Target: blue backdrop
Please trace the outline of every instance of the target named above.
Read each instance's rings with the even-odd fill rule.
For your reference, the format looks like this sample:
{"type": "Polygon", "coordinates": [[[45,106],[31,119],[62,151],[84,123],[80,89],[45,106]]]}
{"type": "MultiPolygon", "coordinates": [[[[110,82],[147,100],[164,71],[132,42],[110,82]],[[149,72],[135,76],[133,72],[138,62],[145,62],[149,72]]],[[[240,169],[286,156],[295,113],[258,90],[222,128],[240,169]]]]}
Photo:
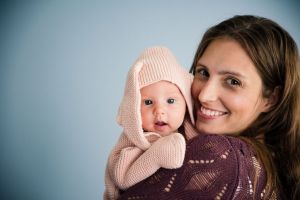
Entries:
{"type": "Polygon", "coordinates": [[[104,174],[106,162],[109,152],[116,142],[121,130],[115,121],[116,114],[123,92],[127,71],[140,53],[147,47],[155,45],[164,45],[170,48],[185,67],[190,67],[194,53],[204,31],[209,27],[227,18],[237,14],[252,14],[264,16],[273,19],[289,31],[300,46],[300,5],[297,1],[259,0],[241,1],[237,0],[219,1],[214,0],[204,1],[163,1],[159,0],[143,1],[134,0],[122,1],[113,0],[101,1],[39,1],[1,1],[0,6],[0,127],[1,134],[0,145],[1,199],[56,200],[87,200],[102,199],[104,188],[104,174]]]}

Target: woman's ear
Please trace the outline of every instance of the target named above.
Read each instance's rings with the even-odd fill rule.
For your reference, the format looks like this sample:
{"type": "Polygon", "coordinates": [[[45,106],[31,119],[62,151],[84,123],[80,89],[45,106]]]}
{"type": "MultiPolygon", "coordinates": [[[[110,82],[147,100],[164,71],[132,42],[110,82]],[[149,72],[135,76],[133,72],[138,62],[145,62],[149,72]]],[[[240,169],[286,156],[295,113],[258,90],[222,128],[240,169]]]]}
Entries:
{"type": "Polygon", "coordinates": [[[273,91],[269,91],[272,93],[268,95],[267,96],[269,97],[265,97],[266,102],[265,103],[264,107],[263,112],[267,112],[276,104],[277,104],[279,98],[280,86],[276,86],[273,91]]]}

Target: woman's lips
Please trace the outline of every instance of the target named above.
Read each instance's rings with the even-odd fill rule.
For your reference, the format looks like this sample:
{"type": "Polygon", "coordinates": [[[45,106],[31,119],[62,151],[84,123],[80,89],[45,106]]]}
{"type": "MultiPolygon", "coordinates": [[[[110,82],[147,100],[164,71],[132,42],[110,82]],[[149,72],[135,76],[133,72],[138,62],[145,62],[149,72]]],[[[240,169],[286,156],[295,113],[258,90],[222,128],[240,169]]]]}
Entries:
{"type": "Polygon", "coordinates": [[[204,106],[200,106],[200,109],[198,109],[197,114],[200,117],[204,119],[215,119],[226,114],[227,114],[227,112],[219,111],[203,107],[204,106]]]}

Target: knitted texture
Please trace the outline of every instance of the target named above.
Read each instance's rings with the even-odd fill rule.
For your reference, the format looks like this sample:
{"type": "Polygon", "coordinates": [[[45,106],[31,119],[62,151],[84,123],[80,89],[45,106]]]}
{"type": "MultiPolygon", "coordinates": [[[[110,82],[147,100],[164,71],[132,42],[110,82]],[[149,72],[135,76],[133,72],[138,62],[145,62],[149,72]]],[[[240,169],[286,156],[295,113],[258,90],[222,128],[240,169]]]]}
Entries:
{"type": "Polygon", "coordinates": [[[106,169],[105,180],[106,189],[104,195],[104,199],[117,199],[119,194],[119,189],[125,189],[141,181],[155,173],[160,168],[166,168],[170,169],[179,168],[183,163],[186,147],[185,137],[180,133],[174,133],[164,137],[160,137],[157,133],[148,132],[144,132],[142,127],[141,112],[140,108],[141,102],[141,98],[140,89],[144,87],[162,80],[171,82],[177,86],[185,99],[190,120],[194,123],[192,107],[193,108],[190,92],[191,85],[193,77],[183,68],[182,68],[168,48],[162,47],[153,47],[146,50],[141,54],[128,73],[124,94],[119,110],[117,118],[118,123],[123,127],[123,131],[116,145],[113,149],[109,157],[106,169]],[[150,135],[158,135],[160,138],[152,144],[145,138],[150,135]]]}
{"type": "MultiPolygon", "coordinates": [[[[278,194],[273,191],[268,197],[265,193],[266,183],[266,174],[263,166],[258,161],[250,146],[241,140],[235,137],[220,135],[213,135],[199,134],[187,142],[187,147],[185,159],[182,167],[175,169],[159,169],[155,174],[126,190],[122,192],[119,199],[142,199],[165,200],[176,199],[184,200],[197,199],[201,200],[212,199],[224,199],[229,200],[233,199],[238,200],[243,199],[278,199],[278,194]]],[[[191,127],[186,127],[186,131],[196,131],[191,127]]]]}

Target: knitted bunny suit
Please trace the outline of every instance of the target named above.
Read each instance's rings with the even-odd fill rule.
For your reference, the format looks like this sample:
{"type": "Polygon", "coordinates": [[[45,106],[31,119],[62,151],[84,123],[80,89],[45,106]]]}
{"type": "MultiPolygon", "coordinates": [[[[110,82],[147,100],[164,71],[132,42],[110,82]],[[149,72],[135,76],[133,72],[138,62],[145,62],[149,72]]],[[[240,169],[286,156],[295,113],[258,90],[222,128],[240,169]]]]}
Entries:
{"type": "MultiPolygon", "coordinates": [[[[151,84],[161,81],[167,81],[176,85],[179,89],[185,100],[189,117],[184,121],[183,126],[188,119],[194,124],[193,111],[193,107],[190,93],[191,85],[193,77],[179,64],[169,49],[162,47],[153,47],[147,49],[142,53],[129,71],[127,76],[127,80],[124,94],[117,118],[118,123],[123,127],[123,131],[116,145],[113,149],[109,157],[106,170],[105,179],[106,189],[104,195],[104,199],[117,199],[119,195],[119,189],[124,190],[154,174],[160,168],[174,169],[179,168],[182,164],[185,156],[186,144],[183,133],[174,133],[161,138],[157,133],[149,132],[144,132],[142,127],[141,110],[141,98],[140,89],[151,84]],[[160,137],[157,141],[151,144],[146,137],[151,135],[155,135],[160,137]]],[[[186,138],[193,137],[186,135],[186,138]]]]}

